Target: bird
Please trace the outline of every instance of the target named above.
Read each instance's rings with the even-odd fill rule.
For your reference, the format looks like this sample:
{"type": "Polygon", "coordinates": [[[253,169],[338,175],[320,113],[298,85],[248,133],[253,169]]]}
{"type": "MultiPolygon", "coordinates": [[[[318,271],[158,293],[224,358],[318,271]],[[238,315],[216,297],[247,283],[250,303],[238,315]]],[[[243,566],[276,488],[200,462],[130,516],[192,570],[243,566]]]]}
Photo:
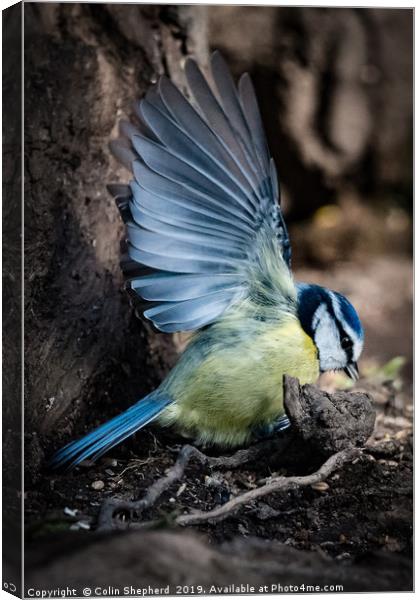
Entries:
{"type": "Polygon", "coordinates": [[[132,171],[133,179],[128,185],[116,184],[109,186],[127,228],[127,251],[121,262],[128,292],[139,301],[143,315],[160,333],[193,332],[190,342],[160,386],[113,419],[58,451],[52,459],[53,467],[72,467],[87,459],[95,460],[154,420],[164,427],[171,426],[200,445],[235,448],[290,427],[283,403],[283,379],[286,374],[298,378],[301,384],[315,383],[323,371],[342,370],[355,380],[358,376],[357,362],[363,349],[364,333],[360,318],[350,301],[341,293],[316,285],[294,281],[291,265],[291,245],[280,202],[280,191],[275,164],[270,154],[253,84],[248,73],[244,73],[236,84],[220,51],[212,53],[207,77],[191,57],[183,64],[189,96],[163,75],[136,105],[136,122],[122,121],[119,139],[111,141],[111,151],[132,171]]]}

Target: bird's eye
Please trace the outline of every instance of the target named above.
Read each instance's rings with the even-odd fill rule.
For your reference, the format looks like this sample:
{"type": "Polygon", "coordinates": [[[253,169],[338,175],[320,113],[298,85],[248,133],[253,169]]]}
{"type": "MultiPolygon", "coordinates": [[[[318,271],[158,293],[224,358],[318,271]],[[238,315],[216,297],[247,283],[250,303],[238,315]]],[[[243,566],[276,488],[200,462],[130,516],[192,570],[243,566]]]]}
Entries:
{"type": "Polygon", "coordinates": [[[341,339],[341,345],[343,349],[350,348],[352,345],[353,344],[351,339],[348,337],[346,336],[341,339]]]}

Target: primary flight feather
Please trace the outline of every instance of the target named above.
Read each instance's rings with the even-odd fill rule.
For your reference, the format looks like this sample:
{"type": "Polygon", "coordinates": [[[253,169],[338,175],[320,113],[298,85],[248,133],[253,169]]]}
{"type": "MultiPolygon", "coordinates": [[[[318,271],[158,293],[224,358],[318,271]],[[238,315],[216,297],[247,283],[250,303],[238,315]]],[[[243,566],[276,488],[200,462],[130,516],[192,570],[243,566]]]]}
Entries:
{"type": "Polygon", "coordinates": [[[279,203],[279,189],[274,162],[270,155],[253,86],[247,73],[242,76],[237,87],[221,55],[215,52],[211,59],[212,88],[194,61],[187,60],[185,70],[191,102],[164,76],[137,106],[138,125],[124,122],[120,125],[121,138],[110,144],[115,155],[132,170],[134,178],[129,186],[110,186],[127,227],[128,254],[122,262],[129,290],[142,301],[143,314],[161,332],[197,331],[173,370],[154,392],[83,438],[66,446],[54,456],[53,465],[77,464],[86,458],[97,458],[153,420],[176,427],[182,434],[194,437],[198,442],[229,447],[245,444],[262,433],[270,434],[289,425],[283,409],[283,375],[295,376],[303,383],[315,382],[322,370],[343,369],[352,377],[357,377],[357,361],[363,348],[363,330],[356,311],[344,295],[315,285],[294,283],[291,271],[291,254],[289,238],[279,203]]]}

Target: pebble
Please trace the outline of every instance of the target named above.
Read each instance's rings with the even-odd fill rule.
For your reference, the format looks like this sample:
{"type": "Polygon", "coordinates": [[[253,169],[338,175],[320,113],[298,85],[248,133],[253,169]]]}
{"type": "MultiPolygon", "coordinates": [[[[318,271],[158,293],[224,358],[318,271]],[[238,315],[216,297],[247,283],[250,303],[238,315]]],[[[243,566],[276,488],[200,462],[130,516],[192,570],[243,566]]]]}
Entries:
{"type": "Polygon", "coordinates": [[[394,438],[397,440],[403,440],[409,436],[412,432],[411,429],[402,429],[395,433],[394,438]]]}
{"type": "Polygon", "coordinates": [[[379,458],[378,463],[391,467],[398,467],[399,465],[399,463],[397,461],[384,459],[380,459],[379,458]]]}
{"type": "Polygon", "coordinates": [[[181,495],[185,490],[187,486],[186,483],[183,483],[179,488],[176,493],[176,495],[177,497],[181,495]]]}
{"type": "Polygon", "coordinates": [[[103,481],[101,480],[97,480],[93,482],[92,482],[91,486],[93,489],[98,491],[103,489],[105,485],[103,481]]]}
{"type": "Polygon", "coordinates": [[[351,558],[351,557],[350,553],[346,552],[340,554],[335,558],[340,561],[343,560],[347,560],[351,558]]]}
{"type": "Polygon", "coordinates": [[[375,457],[372,455],[368,453],[367,453],[363,456],[365,456],[365,459],[371,462],[377,462],[375,457]]]}
{"type": "Polygon", "coordinates": [[[114,458],[105,457],[101,459],[102,464],[103,464],[108,467],[117,467],[118,465],[118,461],[114,458]]]}
{"type": "Polygon", "coordinates": [[[320,491],[320,492],[328,490],[330,486],[325,482],[319,482],[311,485],[311,488],[315,490],[316,491],[320,491]]]}
{"type": "Polygon", "coordinates": [[[90,524],[84,521],[78,521],[70,526],[70,530],[81,530],[79,529],[86,530],[90,530],[90,524]]]}

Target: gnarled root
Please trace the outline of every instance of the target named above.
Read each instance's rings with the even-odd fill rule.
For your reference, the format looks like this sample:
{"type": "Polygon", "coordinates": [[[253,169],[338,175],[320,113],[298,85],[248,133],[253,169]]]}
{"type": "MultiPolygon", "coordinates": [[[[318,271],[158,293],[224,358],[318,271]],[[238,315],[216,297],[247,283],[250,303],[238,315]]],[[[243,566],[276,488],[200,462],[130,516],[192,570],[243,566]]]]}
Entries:
{"type": "Polygon", "coordinates": [[[246,492],[207,512],[194,512],[176,517],[174,523],[184,526],[224,519],[245,505],[269,494],[282,492],[320,482],[344,464],[360,455],[361,447],[372,433],[375,420],[375,413],[367,394],[361,392],[328,394],[313,386],[300,386],[296,379],[285,377],[285,408],[292,425],[291,430],[280,436],[265,440],[246,449],[242,449],[230,456],[210,457],[191,445],[183,446],[174,465],[165,476],[152,483],[141,500],[133,501],[112,498],[103,501],[98,520],[98,529],[102,531],[130,526],[139,527],[150,527],[154,522],[139,522],[139,517],[145,510],[153,507],[162,495],[171,485],[184,477],[186,468],[193,458],[208,468],[232,469],[262,458],[266,460],[284,456],[285,447],[290,445],[289,459],[294,456],[297,463],[305,456],[316,454],[320,457],[330,456],[319,468],[309,475],[272,478],[259,487],[246,492]],[[117,515],[125,515],[129,519],[124,523],[117,515]]]}

